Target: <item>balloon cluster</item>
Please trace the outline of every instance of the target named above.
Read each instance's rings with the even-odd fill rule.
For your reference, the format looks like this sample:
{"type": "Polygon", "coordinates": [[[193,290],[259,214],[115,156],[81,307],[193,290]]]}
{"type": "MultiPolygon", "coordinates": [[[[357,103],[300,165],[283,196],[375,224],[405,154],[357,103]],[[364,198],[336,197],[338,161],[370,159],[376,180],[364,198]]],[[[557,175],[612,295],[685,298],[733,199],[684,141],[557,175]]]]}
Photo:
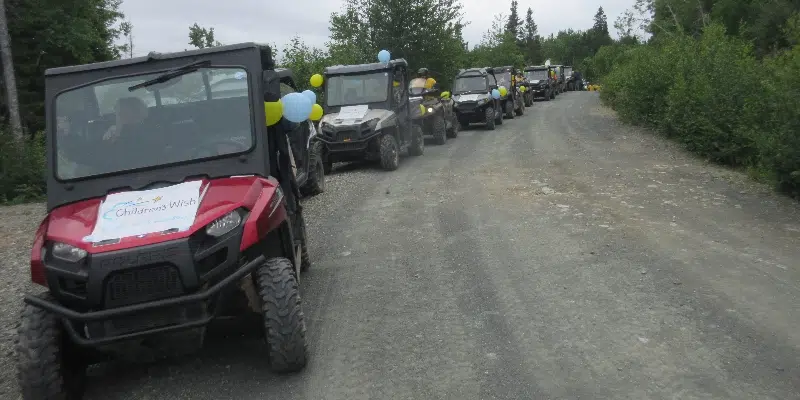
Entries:
{"type": "MultiPolygon", "coordinates": [[[[309,119],[313,121],[318,121],[323,116],[323,110],[321,106],[316,103],[316,93],[311,90],[306,90],[300,93],[290,93],[284,96],[280,100],[273,102],[265,102],[266,125],[271,126],[276,124],[283,118],[295,123],[299,123],[309,119]]],[[[321,75],[316,74],[311,77],[310,83],[314,87],[318,87],[322,85],[323,79],[321,75]]]]}

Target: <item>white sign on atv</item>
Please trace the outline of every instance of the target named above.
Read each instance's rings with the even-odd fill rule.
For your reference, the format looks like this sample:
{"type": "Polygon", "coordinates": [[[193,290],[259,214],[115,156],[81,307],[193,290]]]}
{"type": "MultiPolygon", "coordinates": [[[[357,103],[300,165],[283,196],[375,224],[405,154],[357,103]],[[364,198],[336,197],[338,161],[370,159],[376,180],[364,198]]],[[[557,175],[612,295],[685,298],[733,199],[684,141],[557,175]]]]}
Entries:
{"type": "Polygon", "coordinates": [[[364,117],[369,110],[368,105],[359,105],[357,106],[352,106],[342,107],[339,112],[338,119],[345,120],[351,120],[360,119],[364,117]]]}
{"type": "Polygon", "coordinates": [[[468,101],[477,101],[480,95],[478,94],[465,94],[467,95],[462,95],[459,97],[459,101],[465,102],[468,101]]]}
{"type": "Polygon", "coordinates": [[[118,239],[174,229],[181,231],[188,230],[194,223],[201,198],[200,188],[202,181],[191,181],[163,188],[140,191],[117,193],[109,195],[99,207],[96,225],[91,235],[85,238],[84,241],[95,242],[112,239],[118,239]]]}

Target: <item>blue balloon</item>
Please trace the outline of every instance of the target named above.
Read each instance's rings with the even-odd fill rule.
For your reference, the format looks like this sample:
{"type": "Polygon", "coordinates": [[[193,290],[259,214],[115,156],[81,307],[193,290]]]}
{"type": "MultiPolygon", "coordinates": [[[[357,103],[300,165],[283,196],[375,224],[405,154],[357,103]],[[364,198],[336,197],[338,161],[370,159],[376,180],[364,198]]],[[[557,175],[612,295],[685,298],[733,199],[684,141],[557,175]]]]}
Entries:
{"type": "Polygon", "coordinates": [[[294,92],[286,95],[281,100],[283,107],[283,117],[291,122],[298,123],[302,122],[308,119],[312,111],[313,104],[310,100],[309,97],[301,93],[294,92]]]}
{"type": "Polygon", "coordinates": [[[500,93],[498,89],[493,89],[491,93],[491,96],[495,99],[499,99],[501,97],[500,93]]]}
{"type": "Polygon", "coordinates": [[[378,61],[382,63],[388,63],[390,60],[390,56],[391,58],[389,51],[385,50],[381,50],[378,54],[378,61]]]}
{"type": "Polygon", "coordinates": [[[314,91],[306,89],[301,93],[308,98],[309,98],[312,103],[316,103],[316,95],[314,91]]]}

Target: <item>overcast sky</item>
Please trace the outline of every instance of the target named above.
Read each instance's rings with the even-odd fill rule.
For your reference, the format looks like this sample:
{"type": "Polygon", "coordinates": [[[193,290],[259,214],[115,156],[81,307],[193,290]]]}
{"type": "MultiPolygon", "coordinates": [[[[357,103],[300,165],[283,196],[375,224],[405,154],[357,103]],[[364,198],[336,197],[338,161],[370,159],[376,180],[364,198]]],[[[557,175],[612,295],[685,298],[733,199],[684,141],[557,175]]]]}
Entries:
{"type": "MultiPolygon", "coordinates": [[[[134,55],[143,55],[150,51],[178,51],[191,48],[188,44],[188,29],[195,22],[204,27],[214,27],[217,40],[226,44],[252,41],[277,44],[280,49],[292,36],[299,35],[307,44],[322,47],[329,38],[328,21],[331,13],[341,10],[343,0],[229,0],[217,1],[177,0],[124,0],[120,8],[133,25],[134,55]]],[[[522,0],[518,2],[520,17],[524,18],[527,8],[531,7],[541,35],[546,36],[559,30],[569,28],[584,30],[592,27],[594,15],[599,6],[604,7],[612,37],[617,37],[612,24],[619,14],[633,5],[634,0],[572,0],[568,1],[522,0]]],[[[470,22],[463,34],[471,46],[479,42],[484,32],[489,29],[495,14],[502,13],[507,16],[511,1],[460,0],[464,7],[465,20],[470,22]]]]}

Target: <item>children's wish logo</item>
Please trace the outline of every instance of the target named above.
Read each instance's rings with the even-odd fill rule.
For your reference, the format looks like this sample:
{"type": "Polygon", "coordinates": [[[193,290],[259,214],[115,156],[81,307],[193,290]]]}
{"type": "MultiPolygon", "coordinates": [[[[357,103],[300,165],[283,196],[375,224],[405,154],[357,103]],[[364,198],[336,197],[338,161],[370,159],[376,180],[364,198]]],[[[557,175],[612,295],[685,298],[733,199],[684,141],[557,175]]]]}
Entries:
{"type": "Polygon", "coordinates": [[[98,211],[98,220],[94,230],[90,236],[94,240],[106,240],[103,238],[121,238],[174,229],[182,231],[190,228],[194,222],[200,199],[199,192],[201,181],[192,181],[164,188],[135,192],[126,192],[109,195],[101,205],[98,211]]]}

